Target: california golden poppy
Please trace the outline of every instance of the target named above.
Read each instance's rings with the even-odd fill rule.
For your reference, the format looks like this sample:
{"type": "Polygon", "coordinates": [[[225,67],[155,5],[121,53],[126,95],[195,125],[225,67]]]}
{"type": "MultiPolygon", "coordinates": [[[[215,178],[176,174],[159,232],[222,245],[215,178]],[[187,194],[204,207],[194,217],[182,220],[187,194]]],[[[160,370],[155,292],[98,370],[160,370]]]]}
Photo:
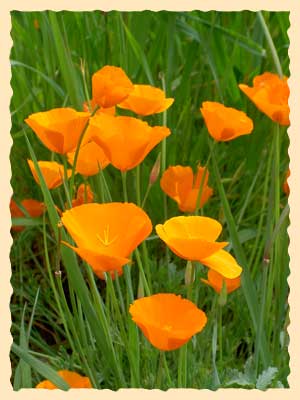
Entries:
{"type": "Polygon", "coordinates": [[[222,103],[214,102],[207,101],[202,103],[202,107],[200,109],[209,133],[216,141],[229,141],[238,137],[242,135],[250,134],[253,129],[253,123],[251,119],[243,112],[229,107],[225,107],[222,103]]]}
{"type": "MultiPolygon", "coordinates": [[[[70,371],[66,370],[61,370],[56,373],[71,387],[69,388],[92,388],[92,385],[89,378],[81,375],[75,372],[70,371]]],[[[52,390],[55,389],[59,389],[52,382],[48,380],[44,380],[37,384],[36,387],[38,389],[48,389],[52,390]]]]}
{"type": "MultiPolygon", "coordinates": [[[[178,165],[179,166],[171,166],[164,172],[160,181],[160,185],[163,191],[174,200],[176,201],[181,211],[186,212],[194,212],[195,210],[200,187],[205,168],[198,166],[197,174],[194,176],[192,168],[188,166],[186,167],[178,165]]],[[[208,185],[208,180],[209,172],[206,170],[206,175],[203,181],[201,197],[199,204],[201,208],[213,194],[213,190],[208,185]]]]}
{"type": "Polygon", "coordinates": [[[63,214],[61,220],[78,247],[76,248],[63,241],[63,243],[71,248],[92,267],[94,272],[99,278],[104,279],[104,272],[109,272],[114,279],[115,270],[120,276],[122,273],[122,267],[130,261],[129,257],[131,253],[152,231],[152,224],[146,213],[140,208],[132,203],[107,203],[101,204],[92,203],[79,206],[66,211],[63,214]]]}
{"type": "MultiPolygon", "coordinates": [[[[45,211],[45,207],[44,203],[33,199],[25,199],[20,202],[21,205],[28,214],[29,216],[34,218],[37,217],[41,216],[44,212],[45,211]]],[[[10,204],[10,208],[11,216],[14,218],[20,218],[25,216],[25,214],[19,207],[13,199],[11,199],[10,204]]],[[[16,231],[20,231],[24,229],[24,227],[20,226],[12,226],[12,230],[16,231]]]]}
{"type": "Polygon", "coordinates": [[[133,321],[137,324],[151,344],[160,350],[167,351],[177,349],[190,340],[192,336],[201,331],[206,324],[207,320],[206,314],[190,301],[174,294],[165,293],[161,293],[135,300],[129,309],[133,321]]]}
{"type": "MultiPolygon", "coordinates": [[[[76,172],[77,172],[85,176],[90,176],[94,175],[98,173],[100,169],[104,169],[109,163],[109,161],[101,147],[97,144],[92,141],[85,144],[80,147],[76,164],[76,172]]],[[[72,166],[74,162],[75,151],[67,154],[68,161],[72,166]]]]}
{"type": "Polygon", "coordinates": [[[168,219],[164,224],[158,224],[155,228],[158,235],[176,255],[184,259],[193,261],[198,261],[220,273],[225,277],[231,279],[235,278],[241,274],[242,269],[231,255],[222,249],[229,243],[227,242],[215,242],[221,232],[222,227],[219,222],[211,218],[199,216],[181,216],[168,219]]]}
{"type": "Polygon", "coordinates": [[[46,147],[50,150],[61,154],[65,154],[75,149],[78,143],[80,136],[89,120],[90,114],[86,112],[78,112],[71,108],[58,108],[48,111],[31,114],[25,121],[32,129],[46,147]]]}
{"type": "Polygon", "coordinates": [[[250,87],[244,84],[239,84],[239,88],[243,91],[256,106],[261,111],[274,121],[282,125],[288,126],[290,124],[289,117],[289,112],[290,110],[288,105],[289,89],[287,81],[287,77],[280,78],[279,76],[273,73],[266,72],[261,75],[255,77],[253,81],[253,87],[250,87]]]}
{"type": "MultiPolygon", "coordinates": [[[[59,186],[63,183],[64,177],[64,169],[63,165],[53,161],[38,161],[38,164],[46,184],[49,189],[53,189],[59,186]]],[[[37,183],[40,184],[39,178],[33,162],[31,160],[27,160],[31,171],[34,178],[37,183]]],[[[68,178],[72,175],[72,170],[68,168],[67,173],[68,178]]]]}
{"type": "Polygon", "coordinates": [[[290,175],[290,169],[288,169],[285,175],[285,179],[283,185],[283,189],[284,193],[288,196],[290,192],[290,190],[288,182],[288,178],[290,175]]]}
{"type": "Polygon", "coordinates": [[[102,68],[93,74],[92,79],[92,101],[97,104],[101,107],[107,108],[112,107],[121,102],[125,99],[134,88],[132,83],[125,73],[122,68],[113,66],[106,65],[102,68]]]}
{"type": "Polygon", "coordinates": [[[236,278],[233,279],[229,279],[222,276],[222,275],[215,271],[211,269],[209,269],[208,274],[208,278],[207,280],[203,279],[201,279],[201,281],[212,287],[217,293],[221,293],[223,285],[223,282],[226,286],[226,290],[228,294],[232,292],[240,287],[241,281],[240,276],[236,278]]]}
{"type": "MultiPolygon", "coordinates": [[[[101,107],[97,110],[95,114],[104,113],[106,113],[110,115],[115,115],[116,111],[116,107],[115,106],[111,106],[113,107],[105,108],[101,107]]],[[[92,99],[89,101],[90,105],[90,110],[87,102],[84,102],[83,104],[83,111],[88,112],[93,112],[97,105],[95,102],[96,101],[92,99]]]]}
{"type": "Polygon", "coordinates": [[[94,199],[94,195],[90,187],[90,185],[82,183],[78,188],[77,192],[76,199],[72,200],[72,207],[76,207],[77,206],[88,203],[92,203],[94,199]]]}
{"type": "Polygon", "coordinates": [[[109,160],[114,167],[122,171],[130,170],[140,164],[152,149],[164,138],[170,135],[170,130],[162,126],[151,127],[145,122],[135,118],[124,116],[115,117],[105,114],[97,115],[91,118],[89,127],[87,132],[90,138],[98,144],[103,150],[109,160]]]}
{"type": "Polygon", "coordinates": [[[173,98],[166,98],[164,91],[158,88],[148,85],[134,85],[134,89],[129,95],[122,103],[118,104],[118,107],[125,109],[130,110],[141,116],[146,116],[162,112],[166,110],[173,104],[174,100],[173,98]]]}

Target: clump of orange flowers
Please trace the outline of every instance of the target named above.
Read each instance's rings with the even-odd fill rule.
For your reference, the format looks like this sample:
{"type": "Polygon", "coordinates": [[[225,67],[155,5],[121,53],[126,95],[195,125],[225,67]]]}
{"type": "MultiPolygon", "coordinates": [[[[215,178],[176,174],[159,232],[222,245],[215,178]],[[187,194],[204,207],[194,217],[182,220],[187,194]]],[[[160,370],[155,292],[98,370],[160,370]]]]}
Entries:
{"type": "Polygon", "coordinates": [[[280,78],[277,74],[266,72],[261,75],[255,77],[253,81],[253,87],[250,87],[244,84],[240,84],[239,87],[249,98],[256,106],[261,111],[274,121],[282,125],[288,126],[290,124],[289,117],[289,108],[288,103],[289,93],[289,89],[287,81],[287,77],[280,78]]]}
{"type": "MultiPolygon", "coordinates": [[[[71,387],[69,388],[92,388],[92,385],[89,378],[81,375],[75,372],[70,371],[66,370],[61,370],[56,373],[71,387]]],[[[47,380],[44,380],[39,383],[36,386],[37,389],[48,389],[52,390],[54,389],[58,389],[56,385],[54,385],[51,381],[47,380]]]]}
{"type": "Polygon", "coordinates": [[[163,224],[158,224],[155,228],[158,235],[176,255],[184,259],[192,261],[198,261],[223,275],[224,277],[232,279],[237,277],[241,274],[242,269],[231,255],[223,249],[229,242],[215,242],[223,229],[220,223],[212,218],[199,216],[180,216],[171,218],[163,224]]]}
{"type": "Polygon", "coordinates": [[[174,200],[176,201],[181,211],[186,212],[194,212],[196,209],[197,201],[201,184],[202,183],[201,195],[199,205],[202,208],[204,205],[213,194],[213,190],[208,185],[209,172],[202,167],[198,166],[197,169],[197,173],[194,175],[191,167],[186,167],[178,165],[176,166],[170,166],[163,174],[160,181],[160,185],[163,191],[174,200]],[[203,178],[204,173],[205,173],[205,177],[203,178]]]}
{"type": "Polygon", "coordinates": [[[217,102],[205,101],[200,109],[209,133],[216,141],[229,141],[234,139],[242,135],[250,134],[253,129],[253,123],[251,119],[242,111],[237,110],[233,108],[224,106],[223,104],[217,102]]]}
{"type": "Polygon", "coordinates": [[[81,134],[89,119],[90,114],[86,112],[78,112],[71,108],[59,108],[48,111],[35,113],[30,115],[25,121],[32,129],[47,148],[55,153],[65,154],[75,149],[78,143],[81,134]]]}
{"type": "Polygon", "coordinates": [[[133,320],[137,324],[151,344],[160,350],[167,351],[178,349],[190,340],[192,336],[201,331],[206,324],[207,320],[205,313],[189,300],[184,299],[174,294],[162,293],[135,300],[128,310],[131,315],[133,320]]]}
{"type": "Polygon", "coordinates": [[[240,276],[237,277],[233,279],[229,279],[224,277],[219,273],[211,269],[209,269],[207,276],[207,280],[203,279],[201,279],[201,281],[212,287],[216,292],[220,294],[222,290],[223,286],[223,284],[225,284],[227,293],[230,293],[234,291],[240,287],[241,281],[240,276]]]}
{"type": "Polygon", "coordinates": [[[174,100],[173,98],[166,98],[164,91],[158,88],[148,85],[134,85],[134,88],[126,99],[117,106],[124,109],[130,110],[141,116],[146,116],[162,112],[166,110],[173,104],[174,100]]]}
{"type": "Polygon", "coordinates": [[[133,203],[107,203],[101,204],[92,203],[88,204],[84,204],[66,211],[62,215],[61,221],[77,245],[79,247],[75,247],[65,242],[62,242],[72,249],[91,266],[95,274],[101,279],[105,279],[104,272],[110,273],[113,279],[115,277],[115,273],[122,274],[122,267],[132,261],[129,258],[131,252],[152,232],[152,225],[151,221],[145,212],[133,203]]]}
{"type": "MultiPolygon", "coordinates": [[[[63,165],[53,161],[38,161],[38,165],[40,169],[42,175],[48,188],[53,189],[59,187],[63,183],[64,177],[64,169],[63,165]]],[[[40,184],[40,181],[36,170],[34,164],[32,160],[27,160],[31,171],[34,178],[37,183],[40,184]]],[[[73,170],[69,169],[66,172],[68,179],[71,175],[73,170]]]]}

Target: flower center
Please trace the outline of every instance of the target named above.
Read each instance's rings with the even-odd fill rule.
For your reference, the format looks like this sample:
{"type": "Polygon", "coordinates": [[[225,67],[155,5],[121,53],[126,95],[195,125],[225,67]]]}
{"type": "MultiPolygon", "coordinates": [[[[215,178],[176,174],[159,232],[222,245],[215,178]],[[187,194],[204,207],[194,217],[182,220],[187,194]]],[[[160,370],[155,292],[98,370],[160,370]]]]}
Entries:
{"type": "Polygon", "coordinates": [[[107,247],[108,246],[115,242],[118,237],[118,235],[117,235],[112,239],[110,241],[109,236],[109,225],[108,225],[104,228],[103,233],[103,239],[98,233],[96,236],[99,241],[105,246],[107,247]]]}

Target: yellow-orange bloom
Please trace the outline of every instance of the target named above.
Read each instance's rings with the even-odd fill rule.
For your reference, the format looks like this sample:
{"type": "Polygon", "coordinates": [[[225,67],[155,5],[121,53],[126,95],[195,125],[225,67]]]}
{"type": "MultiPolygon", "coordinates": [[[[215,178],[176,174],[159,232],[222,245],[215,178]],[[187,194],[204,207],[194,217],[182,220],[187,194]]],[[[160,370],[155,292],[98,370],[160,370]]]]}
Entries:
{"type": "Polygon", "coordinates": [[[199,216],[180,216],[174,217],[168,220],[163,224],[158,224],[155,228],[158,235],[176,255],[184,259],[193,261],[198,261],[212,269],[220,273],[225,277],[231,279],[235,278],[241,274],[242,269],[231,255],[223,249],[229,242],[215,242],[221,232],[222,227],[219,222],[211,218],[199,216]]]}
{"type": "Polygon", "coordinates": [[[84,204],[88,203],[92,203],[94,199],[94,195],[90,187],[90,185],[85,185],[83,182],[78,188],[77,192],[76,199],[72,200],[72,207],[75,207],[84,204]]]}
{"type": "Polygon", "coordinates": [[[222,287],[225,282],[227,294],[232,292],[240,287],[241,281],[240,276],[236,278],[232,279],[229,279],[222,276],[222,275],[215,271],[211,269],[210,268],[207,275],[208,279],[209,280],[201,279],[201,281],[212,287],[217,293],[221,293],[222,287]]]}
{"type": "MultiPolygon", "coordinates": [[[[100,169],[104,169],[109,163],[109,161],[101,147],[92,141],[85,144],[80,147],[76,164],[76,172],[77,172],[85,176],[90,176],[94,175],[98,173],[100,169]]],[[[75,155],[75,151],[67,154],[68,162],[73,166],[75,155]]]]}
{"type": "Polygon", "coordinates": [[[173,104],[174,100],[173,98],[166,98],[164,91],[158,88],[148,85],[134,85],[134,89],[129,95],[122,103],[118,104],[118,107],[125,109],[130,110],[141,116],[146,116],[162,112],[166,110],[173,104]]]}
{"type": "MultiPolygon", "coordinates": [[[[160,186],[165,193],[177,202],[180,210],[184,212],[194,212],[196,208],[196,204],[201,183],[205,168],[198,166],[197,174],[194,176],[192,168],[188,166],[186,167],[178,165],[179,166],[171,166],[164,172],[160,181],[160,186]]],[[[213,194],[213,190],[208,185],[208,180],[209,172],[207,170],[206,175],[203,181],[201,197],[199,204],[201,208],[213,194]]]]}
{"type": "Polygon", "coordinates": [[[174,294],[163,293],[137,299],[130,307],[129,311],[132,317],[133,321],[137,324],[151,344],[160,350],[167,351],[176,349],[180,347],[190,340],[193,335],[201,331],[206,324],[207,318],[204,312],[196,307],[192,302],[174,294]]]}
{"type": "Polygon", "coordinates": [[[104,114],[98,115],[91,118],[89,127],[87,132],[90,138],[98,144],[103,150],[109,160],[114,167],[122,171],[130,170],[140,164],[152,149],[164,138],[170,135],[170,130],[162,126],[151,127],[145,122],[135,118],[122,116],[116,117],[104,114]]]}
{"type": "Polygon", "coordinates": [[[104,279],[104,272],[109,272],[114,279],[114,273],[122,274],[122,267],[130,261],[129,257],[131,253],[152,231],[152,224],[146,213],[139,207],[131,203],[107,203],[101,204],[91,203],[79,206],[66,211],[63,214],[61,220],[78,247],[76,248],[64,242],[63,243],[71,248],[92,267],[94,272],[99,278],[104,279]]]}
{"type": "Polygon", "coordinates": [[[71,108],[58,108],[48,111],[31,114],[25,121],[32,129],[46,147],[50,150],[61,154],[65,154],[75,149],[78,143],[81,134],[89,120],[90,114],[86,112],[78,112],[71,108]]]}
{"type": "Polygon", "coordinates": [[[101,107],[108,108],[116,105],[123,101],[127,97],[134,87],[132,83],[125,73],[121,68],[107,65],[102,68],[92,75],[92,96],[93,102],[101,107]]]}
{"type": "MultiPolygon", "coordinates": [[[[29,215],[31,217],[37,217],[41,216],[44,212],[45,211],[45,207],[44,203],[33,199],[23,199],[20,204],[29,215]]],[[[16,218],[20,218],[25,216],[24,212],[22,211],[13,199],[11,199],[10,203],[10,207],[11,217],[16,218]]],[[[24,229],[24,227],[20,226],[12,226],[12,230],[16,231],[20,231],[24,229]]]]}
{"type": "MultiPolygon", "coordinates": [[[[78,373],[66,370],[61,370],[56,373],[65,381],[65,382],[69,384],[70,388],[92,388],[92,385],[89,378],[87,377],[82,376],[78,373]]],[[[52,390],[55,389],[59,389],[52,382],[48,380],[45,380],[40,382],[40,383],[36,385],[36,388],[41,389],[48,389],[52,390]]]]}
{"type": "Polygon", "coordinates": [[[288,169],[286,173],[285,178],[283,185],[283,189],[284,193],[288,196],[290,192],[290,190],[288,182],[288,178],[290,175],[290,169],[288,169]]]}
{"type": "Polygon", "coordinates": [[[282,125],[288,126],[290,124],[289,117],[289,112],[290,110],[288,105],[289,89],[287,81],[287,77],[280,78],[278,75],[272,73],[266,72],[261,75],[255,77],[253,81],[253,87],[250,87],[244,84],[240,84],[239,87],[249,98],[256,106],[261,111],[274,121],[282,125]]]}
{"type": "Polygon", "coordinates": [[[250,134],[253,129],[253,123],[251,119],[243,112],[229,107],[225,107],[222,103],[214,102],[207,101],[202,103],[202,107],[200,109],[209,133],[216,141],[229,141],[238,137],[242,135],[250,134]]]}
{"type": "MultiPolygon", "coordinates": [[[[53,189],[59,186],[63,183],[64,177],[64,169],[63,165],[53,161],[38,161],[38,164],[46,184],[49,189],[53,189]]],[[[31,171],[34,178],[37,183],[40,184],[38,174],[35,168],[33,161],[27,160],[31,171]]],[[[72,175],[72,170],[68,168],[67,173],[68,178],[72,175]]]]}
{"type": "MultiPolygon", "coordinates": [[[[105,108],[101,107],[97,110],[95,114],[106,113],[110,115],[115,115],[116,111],[116,107],[114,105],[113,107],[105,108]]],[[[83,104],[83,110],[86,112],[92,112],[95,108],[97,106],[96,102],[92,99],[90,101],[90,108],[91,108],[90,110],[87,102],[84,102],[83,104]]]]}

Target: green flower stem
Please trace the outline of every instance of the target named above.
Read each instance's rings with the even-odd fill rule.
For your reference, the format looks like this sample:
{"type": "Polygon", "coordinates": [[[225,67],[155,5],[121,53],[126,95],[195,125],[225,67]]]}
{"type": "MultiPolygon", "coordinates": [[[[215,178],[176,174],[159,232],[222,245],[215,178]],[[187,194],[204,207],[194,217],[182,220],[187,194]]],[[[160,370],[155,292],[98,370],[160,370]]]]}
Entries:
{"type": "Polygon", "coordinates": [[[150,192],[150,190],[153,185],[152,186],[149,182],[143,199],[141,206],[141,208],[144,208],[146,201],[150,192]]]}
{"type": "Polygon", "coordinates": [[[140,165],[137,165],[136,170],[135,168],[136,178],[136,196],[137,204],[140,208],[141,204],[141,193],[140,176],[140,165]]]}
{"type": "Polygon", "coordinates": [[[269,30],[262,13],[263,12],[259,11],[257,13],[258,18],[260,22],[270,49],[275,66],[278,73],[281,78],[283,77],[283,73],[280,61],[278,55],[278,54],[273,41],[269,30]]]}
{"type": "Polygon", "coordinates": [[[142,263],[140,254],[138,248],[136,248],[134,252],[135,252],[135,256],[137,261],[138,266],[141,277],[144,287],[146,295],[149,296],[151,295],[151,292],[145,275],[143,265],[142,263]]]}
{"type": "Polygon", "coordinates": [[[69,190],[68,192],[67,181],[68,181],[67,172],[68,167],[67,166],[67,161],[65,156],[63,154],[62,159],[64,167],[64,171],[63,184],[66,196],[68,207],[69,208],[73,207],[72,206],[72,198],[70,195],[69,190]]]}
{"type": "Polygon", "coordinates": [[[219,352],[219,360],[222,365],[223,357],[223,342],[222,325],[222,312],[223,308],[222,305],[218,304],[218,334],[219,352]]]}
{"type": "Polygon", "coordinates": [[[128,202],[127,185],[127,172],[125,171],[121,171],[122,183],[123,187],[123,191],[124,201],[127,202],[128,202]]]}
{"type": "Polygon", "coordinates": [[[163,351],[160,351],[159,354],[159,361],[157,377],[156,386],[157,389],[162,389],[163,373],[163,351]]]}
{"type": "MultiPolygon", "coordinates": [[[[85,134],[87,130],[89,124],[89,120],[88,120],[85,125],[81,134],[80,135],[77,146],[75,152],[74,159],[72,167],[72,172],[70,182],[70,196],[71,200],[73,198],[74,182],[75,178],[77,161],[81,144],[83,140],[85,134]]],[[[93,117],[98,109],[99,109],[99,106],[97,105],[91,114],[91,117],[93,117]]]]}

